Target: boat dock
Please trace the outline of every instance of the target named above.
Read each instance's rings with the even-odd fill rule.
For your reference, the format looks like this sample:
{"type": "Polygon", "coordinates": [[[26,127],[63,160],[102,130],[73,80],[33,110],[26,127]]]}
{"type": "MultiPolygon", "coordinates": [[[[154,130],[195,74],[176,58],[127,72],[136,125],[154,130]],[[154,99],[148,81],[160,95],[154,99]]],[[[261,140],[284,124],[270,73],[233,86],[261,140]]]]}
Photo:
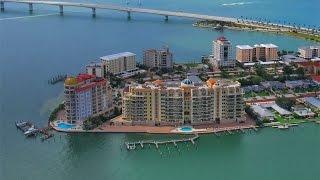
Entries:
{"type": "Polygon", "coordinates": [[[64,81],[67,77],[66,73],[65,75],[58,75],[54,77],[49,80],[48,79],[48,84],[52,84],[53,85],[59,82],[60,82],[64,81]]]}
{"type": "Polygon", "coordinates": [[[172,144],[177,147],[179,145],[176,143],[185,142],[192,142],[190,143],[195,144],[195,139],[196,141],[199,137],[198,133],[197,135],[196,133],[195,136],[190,138],[177,139],[169,140],[158,141],[152,140],[141,141],[133,142],[125,142],[126,147],[128,150],[132,150],[136,149],[136,146],[139,145],[142,147],[140,148],[144,148],[144,145],[148,145],[146,144],[152,145],[156,145],[154,146],[158,149],[160,144],[172,144]]]}
{"type": "Polygon", "coordinates": [[[46,140],[54,136],[53,134],[49,132],[52,129],[49,127],[42,128],[40,129],[36,128],[36,126],[32,123],[28,121],[18,121],[20,122],[15,122],[17,129],[21,130],[26,137],[31,137],[31,136],[35,137],[39,134],[43,135],[40,137],[42,141],[46,140]]]}
{"type": "Polygon", "coordinates": [[[39,129],[35,128],[35,127],[31,122],[25,121],[18,121],[20,122],[16,122],[15,124],[17,128],[23,132],[26,137],[32,136],[36,136],[39,132],[39,129]]]}

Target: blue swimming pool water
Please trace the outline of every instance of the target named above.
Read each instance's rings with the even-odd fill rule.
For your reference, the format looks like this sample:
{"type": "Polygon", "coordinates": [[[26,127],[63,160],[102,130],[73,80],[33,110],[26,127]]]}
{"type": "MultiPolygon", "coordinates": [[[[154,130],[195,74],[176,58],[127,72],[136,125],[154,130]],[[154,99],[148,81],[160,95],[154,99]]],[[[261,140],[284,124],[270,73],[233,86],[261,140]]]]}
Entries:
{"type": "Polygon", "coordinates": [[[58,124],[58,127],[62,129],[69,129],[74,127],[75,125],[70,124],[62,122],[58,124]]]}
{"type": "Polygon", "coordinates": [[[181,131],[186,132],[191,132],[192,130],[192,128],[190,127],[184,127],[180,128],[181,131]]]}

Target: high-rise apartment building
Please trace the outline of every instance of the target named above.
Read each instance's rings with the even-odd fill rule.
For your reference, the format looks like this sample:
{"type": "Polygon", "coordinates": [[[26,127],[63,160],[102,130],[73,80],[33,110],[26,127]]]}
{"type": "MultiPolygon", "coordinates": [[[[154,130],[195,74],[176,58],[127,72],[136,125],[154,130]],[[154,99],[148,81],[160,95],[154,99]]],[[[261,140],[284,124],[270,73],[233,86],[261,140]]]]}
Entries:
{"type": "Polygon", "coordinates": [[[213,62],[214,60],[213,65],[216,67],[234,67],[235,65],[235,60],[232,56],[232,46],[231,42],[224,37],[220,37],[214,41],[213,42],[212,53],[214,57],[213,62]]]}
{"type": "Polygon", "coordinates": [[[299,56],[306,59],[311,59],[315,58],[320,57],[320,46],[310,46],[308,47],[302,47],[298,49],[298,51],[300,54],[299,56]]]}
{"type": "Polygon", "coordinates": [[[242,63],[246,62],[259,61],[273,61],[278,60],[278,46],[277,46],[273,44],[257,44],[253,46],[255,47],[248,46],[250,45],[237,45],[236,48],[236,59],[237,61],[242,63]]]}
{"type": "Polygon", "coordinates": [[[143,64],[148,67],[151,68],[156,68],[154,67],[161,68],[173,68],[173,56],[168,47],[165,47],[165,48],[157,50],[158,49],[149,49],[144,51],[143,54],[143,64]]]}
{"type": "Polygon", "coordinates": [[[136,54],[129,52],[122,52],[124,53],[120,53],[111,55],[104,56],[99,59],[101,59],[102,67],[104,75],[108,72],[109,72],[116,75],[123,73],[127,71],[131,71],[136,69],[136,59],[135,61],[136,54]]]}
{"type": "Polygon", "coordinates": [[[103,78],[97,77],[93,75],[84,74],[80,74],[76,77],[69,77],[65,80],[64,85],[64,99],[65,111],[67,119],[69,123],[74,123],[78,121],[82,121],[91,116],[101,114],[107,114],[112,113],[113,109],[112,94],[112,90],[107,81],[103,78]]]}
{"type": "Polygon", "coordinates": [[[164,125],[172,125],[193,124],[191,125],[214,123],[239,122],[244,121],[244,110],[243,93],[239,82],[235,82],[228,80],[218,80],[210,79],[205,83],[196,83],[190,79],[186,79],[181,82],[166,82],[159,80],[153,82],[142,84],[134,84],[130,86],[127,92],[124,92],[123,103],[123,119],[129,121],[133,124],[164,125]]]}
{"type": "Polygon", "coordinates": [[[253,58],[253,48],[251,46],[247,45],[237,45],[236,48],[236,59],[237,61],[242,63],[247,62],[252,62],[253,58]]]}

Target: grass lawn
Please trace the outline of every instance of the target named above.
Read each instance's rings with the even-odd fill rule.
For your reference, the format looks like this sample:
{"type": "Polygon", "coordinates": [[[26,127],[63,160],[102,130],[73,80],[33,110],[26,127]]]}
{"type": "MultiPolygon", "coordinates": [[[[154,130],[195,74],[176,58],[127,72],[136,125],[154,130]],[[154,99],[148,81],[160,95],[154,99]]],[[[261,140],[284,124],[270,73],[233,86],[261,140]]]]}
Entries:
{"type": "Polygon", "coordinates": [[[275,117],[276,121],[280,122],[282,124],[287,124],[285,123],[293,124],[297,124],[307,122],[305,121],[307,120],[303,119],[296,118],[292,116],[288,117],[284,117],[280,115],[277,113],[275,113],[275,117]]]}

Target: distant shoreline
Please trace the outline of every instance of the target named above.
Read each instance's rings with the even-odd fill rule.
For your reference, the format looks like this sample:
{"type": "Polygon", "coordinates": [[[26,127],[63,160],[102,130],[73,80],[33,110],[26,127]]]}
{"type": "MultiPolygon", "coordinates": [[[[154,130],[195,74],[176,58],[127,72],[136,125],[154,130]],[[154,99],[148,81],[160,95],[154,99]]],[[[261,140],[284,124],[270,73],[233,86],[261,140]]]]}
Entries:
{"type": "Polygon", "coordinates": [[[320,34],[319,32],[315,32],[311,34],[309,29],[303,28],[297,28],[290,26],[283,26],[275,24],[267,24],[255,22],[243,22],[233,23],[231,22],[227,23],[223,23],[215,21],[198,21],[192,25],[195,27],[204,28],[212,28],[218,30],[223,30],[223,28],[231,29],[236,30],[252,31],[261,32],[266,32],[280,34],[287,35],[300,38],[307,40],[316,42],[320,43],[320,34]]]}

